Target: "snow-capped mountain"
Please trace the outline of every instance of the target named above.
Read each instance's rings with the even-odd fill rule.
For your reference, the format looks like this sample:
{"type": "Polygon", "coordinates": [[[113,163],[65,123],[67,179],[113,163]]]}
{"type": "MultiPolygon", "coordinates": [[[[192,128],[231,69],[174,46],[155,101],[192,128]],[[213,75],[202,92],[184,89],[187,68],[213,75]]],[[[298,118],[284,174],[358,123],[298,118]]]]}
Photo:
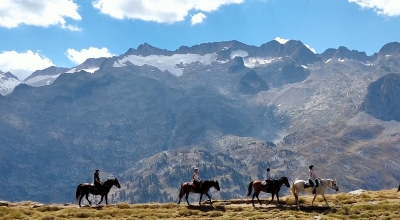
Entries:
{"type": "Polygon", "coordinates": [[[11,73],[9,72],[3,73],[5,72],[0,71],[0,95],[5,95],[11,93],[15,87],[21,83],[21,81],[15,76],[11,73]]]}
{"type": "MultiPolygon", "coordinates": [[[[171,201],[176,194],[176,186],[184,180],[193,165],[199,165],[207,176],[221,180],[221,194],[225,199],[241,197],[248,180],[262,175],[265,167],[272,167],[276,175],[284,175],[293,180],[307,176],[307,164],[318,164],[319,173],[329,178],[338,178],[342,190],[390,188],[398,178],[400,147],[400,116],[397,110],[400,106],[400,44],[395,42],[384,45],[379,52],[369,56],[362,52],[341,47],[316,54],[298,40],[282,43],[271,41],[258,47],[244,44],[237,41],[203,43],[190,47],[183,46],[174,51],[163,50],[144,44],[119,56],[88,60],[64,74],[48,74],[49,77],[59,76],[51,85],[37,88],[23,84],[16,86],[13,93],[0,98],[0,151],[0,183],[6,199],[28,199],[49,202],[63,201],[70,198],[70,192],[53,199],[40,186],[54,180],[50,193],[57,194],[73,179],[84,178],[95,166],[120,178],[123,188],[113,194],[114,200],[132,202],[171,201]],[[151,185],[160,190],[143,190],[143,185],[151,185]]],[[[30,80],[43,74],[37,74],[30,80]]]]}

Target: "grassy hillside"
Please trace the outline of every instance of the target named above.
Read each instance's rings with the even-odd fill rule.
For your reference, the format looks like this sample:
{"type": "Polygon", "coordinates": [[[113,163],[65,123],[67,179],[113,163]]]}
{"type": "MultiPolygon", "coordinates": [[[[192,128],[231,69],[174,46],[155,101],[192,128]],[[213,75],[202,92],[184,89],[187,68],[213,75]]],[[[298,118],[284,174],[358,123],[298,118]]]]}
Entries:
{"type": "Polygon", "coordinates": [[[205,204],[199,207],[197,203],[189,206],[185,202],[178,205],[171,203],[158,203],[136,204],[119,203],[107,206],[102,205],[98,206],[78,208],[77,204],[39,204],[31,201],[15,203],[0,202],[0,219],[41,219],[45,220],[66,219],[268,219],[272,218],[287,219],[400,219],[400,192],[396,192],[397,189],[390,190],[372,191],[365,191],[357,193],[342,193],[326,195],[330,207],[326,207],[325,203],[321,197],[317,197],[314,208],[311,207],[312,197],[307,195],[300,196],[300,204],[298,207],[294,205],[294,200],[292,195],[281,197],[281,205],[265,205],[265,201],[270,199],[264,197],[262,206],[257,205],[253,207],[249,198],[244,200],[215,200],[212,206],[205,204]]]}

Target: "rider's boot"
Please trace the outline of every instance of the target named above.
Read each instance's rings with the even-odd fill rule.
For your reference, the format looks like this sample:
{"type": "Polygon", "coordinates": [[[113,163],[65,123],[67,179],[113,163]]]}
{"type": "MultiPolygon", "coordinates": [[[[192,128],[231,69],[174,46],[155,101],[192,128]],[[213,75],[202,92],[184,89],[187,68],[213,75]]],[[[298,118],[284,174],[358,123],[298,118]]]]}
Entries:
{"type": "Polygon", "coordinates": [[[313,188],[312,194],[315,194],[316,192],[316,187],[314,185],[313,188]]]}

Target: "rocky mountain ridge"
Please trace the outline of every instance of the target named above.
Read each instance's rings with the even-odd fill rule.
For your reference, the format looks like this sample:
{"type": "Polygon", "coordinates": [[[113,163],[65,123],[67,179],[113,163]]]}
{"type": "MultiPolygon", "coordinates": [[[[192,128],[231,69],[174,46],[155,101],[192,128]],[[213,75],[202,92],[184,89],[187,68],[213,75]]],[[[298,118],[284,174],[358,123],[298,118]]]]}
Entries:
{"type": "Polygon", "coordinates": [[[47,202],[59,202],[72,200],[77,183],[91,181],[93,169],[100,169],[102,178],[119,177],[122,189],[113,194],[112,200],[132,202],[169,201],[175,200],[178,184],[189,179],[194,166],[200,168],[203,179],[218,179],[221,183],[221,191],[215,195],[224,198],[236,198],[243,195],[249,180],[263,177],[265,167],[271,167],[275,176],[288,176],[290,180],[307,178],[307,167],[312,162],[320,176],[338,179],[342,190],[387,188],[400,178],[398,171],[399,142],[397,113],[393,110],[400,102],[397,93],[400,54],[397,43],[389,43],[373,56],[346,48],[330,49],[321,54],[314,54],[299,41],[288,41],[285,45],[272,41],[255,48],[236,41],[203,44],[190,47],[181,47],[175,52],[160,49],[144,44],[117,57],[93,59],[60,75],[49,85],[36,88],[23,84],[16,86],[12,93],[0,97],[0,143],[0,177],[6,180],[0,184],[6,190],[1,199],[10,200],[31,200],[47,202]],[[15,187],[10,188],[11,183],[16,183],[15,187]],[[43,189],[50,189],[50,195],[43,189]]]}

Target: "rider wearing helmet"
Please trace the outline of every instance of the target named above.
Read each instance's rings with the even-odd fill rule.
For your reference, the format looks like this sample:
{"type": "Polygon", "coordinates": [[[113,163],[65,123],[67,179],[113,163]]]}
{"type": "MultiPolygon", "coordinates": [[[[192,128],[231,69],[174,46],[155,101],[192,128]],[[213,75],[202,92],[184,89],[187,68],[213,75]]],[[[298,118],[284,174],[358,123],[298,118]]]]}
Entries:
{"type": "Polygon", "coordinates": [[[194,172],[192,176],[192,179],[195,186],[196,192],[198,192],[200,190],[201,186],[201,180],[199,174],[199,170],[198,168],[194,168],[194,172]]]}
{"type": "Polygon", "coordinates": [[[313,169],[313,165],[310,165],[309,168],[309,180],[312,182],[313,186],[313,192],[311,193],[315,194],[316,192],[316,179],[318,178],[313,169]]]}

